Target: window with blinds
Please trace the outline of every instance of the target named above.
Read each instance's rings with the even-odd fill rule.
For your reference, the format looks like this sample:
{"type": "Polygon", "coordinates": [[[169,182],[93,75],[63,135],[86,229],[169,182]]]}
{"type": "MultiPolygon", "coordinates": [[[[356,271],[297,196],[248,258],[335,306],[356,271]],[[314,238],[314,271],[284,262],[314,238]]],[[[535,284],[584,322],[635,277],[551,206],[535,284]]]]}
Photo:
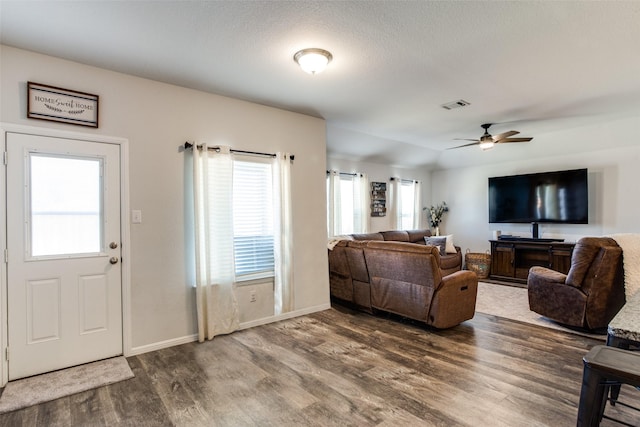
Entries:
{"type": "Polygon", "coordinates": [[[235,272],[238,281],[250,280],[274,276],[274,227],[272,165],[270,160],[257,159],[253,160],[234,160],[233,167],[233,216],[234,238],[235,272]]]}

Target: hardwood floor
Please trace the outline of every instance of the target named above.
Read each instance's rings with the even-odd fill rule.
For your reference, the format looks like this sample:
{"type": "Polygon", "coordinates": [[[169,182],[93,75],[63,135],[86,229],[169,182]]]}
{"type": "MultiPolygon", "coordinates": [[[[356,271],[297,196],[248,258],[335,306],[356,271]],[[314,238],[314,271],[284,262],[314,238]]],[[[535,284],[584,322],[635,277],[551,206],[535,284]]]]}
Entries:
{"type": "MultiPolygon", "coordinates": [[[[336,306],[331,310],[234,333],[203,344],[188,344],[128,358],[136,378],[0,416],[0,426],[347,426],[575,426],[582,373],[582,357],[592,346],[603,343],[589,338],[477,313],[474,319],[449,330],[431,330],[419,324],[393,317],[373,316],[336,306]]],[[[606,411],[634,426],[640,424],[638,415],[618,405],[606,411]]],[[[624,385],[620,400],[640,406],[640,393],[624,385]]],[[[603,426],[619,425],[605,420],[603,426]]]]}

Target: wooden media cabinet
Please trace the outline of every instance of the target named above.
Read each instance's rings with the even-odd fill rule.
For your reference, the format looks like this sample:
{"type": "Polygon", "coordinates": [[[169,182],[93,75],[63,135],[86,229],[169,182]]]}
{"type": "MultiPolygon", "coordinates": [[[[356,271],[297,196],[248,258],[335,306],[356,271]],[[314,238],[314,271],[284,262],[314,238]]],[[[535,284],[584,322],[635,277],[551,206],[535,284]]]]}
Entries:
{"type": "Polygon", "coordinates": [[[543,266],[562,273],[567,274],[571,265],[571,256],[575,243],[566,243],[561,241],[521,238],[523,239],[495,240],[490,240],[491,246],[491,259],[490,278],[496,280],[510,281],[526,284],[529,270],[532,266],[543,266]]]}

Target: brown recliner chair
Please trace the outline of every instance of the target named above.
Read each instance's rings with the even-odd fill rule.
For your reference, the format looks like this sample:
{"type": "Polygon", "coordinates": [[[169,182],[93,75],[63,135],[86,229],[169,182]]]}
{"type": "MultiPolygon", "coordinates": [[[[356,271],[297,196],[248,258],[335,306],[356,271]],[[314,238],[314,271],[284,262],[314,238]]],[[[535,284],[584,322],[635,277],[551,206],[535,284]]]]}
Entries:
{"type": "Polygon", "coordinates": [[[604,328],[625,303],[624,277],[622,259],[622,250],[614,239],[603,237],[587,237],[579,240],[573,250],[570,269],[567,275],[542,267],[531,267],[528,277],[528,289],[529,305],[531,310],[548,318],[563,324],[580,328],[593,329],[604,328]]]}

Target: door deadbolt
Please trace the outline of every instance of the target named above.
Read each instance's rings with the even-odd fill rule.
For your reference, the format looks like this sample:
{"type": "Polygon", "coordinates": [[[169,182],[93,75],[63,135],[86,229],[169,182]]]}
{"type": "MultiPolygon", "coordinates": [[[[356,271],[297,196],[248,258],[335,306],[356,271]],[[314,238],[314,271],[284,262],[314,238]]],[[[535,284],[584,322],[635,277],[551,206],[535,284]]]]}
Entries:
{"type": "Polygon", "coordinates": [[[118,262],[118,257],[111,257],[109,261],[112,264],[117,264],[118,262]]]}
{"type": "Polygon", "coordinates": [[[119,245],[115,242],[111,242],[109,245],[110,249],[116,249],[118,246],[119,245]]]}

